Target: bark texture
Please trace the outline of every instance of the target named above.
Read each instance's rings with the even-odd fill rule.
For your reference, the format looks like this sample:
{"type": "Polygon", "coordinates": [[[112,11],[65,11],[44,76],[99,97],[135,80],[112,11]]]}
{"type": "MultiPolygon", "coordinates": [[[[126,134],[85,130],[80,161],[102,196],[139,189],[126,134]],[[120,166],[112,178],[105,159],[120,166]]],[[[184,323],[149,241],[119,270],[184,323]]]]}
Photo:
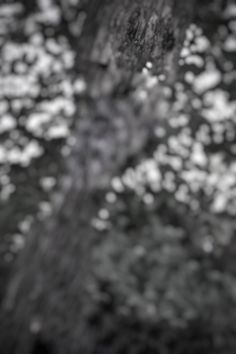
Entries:
{"type": "Polygon", "coordinates": [[[4,354],[54,353],[59,354],[87,354],[96,352],[94,336],[88,325],[94,284],[92,250],[96,242],[96,233],[90,222],[95,217],[104,193],[109,187],[110,180],[122,167],[128,158],[140,152],[144,146],[160,111],[158,102],[161,98],[161,91],[156,89],[144,105],[136,101],[132,91],[134,77],[148,60],[154,63],[153,72],[167,73],[170,84],[174,80],[178,51],[193,8],[193,0],[180,5],[175,0],[116,0],[110,1],[90,0],[84,7],[86,18],[78,44],[77,70],[87,84],[87,88],[83,96],[79,98],[75,130],[76,143],[70,157],[66,163],[66,175],[62,179],[61,188],[54,200],[55,209],[52,217],[43,225],[35,225],[26,248],[20,258],[3,304],[0,328],[0,347],[4,349],[4,354]]]}

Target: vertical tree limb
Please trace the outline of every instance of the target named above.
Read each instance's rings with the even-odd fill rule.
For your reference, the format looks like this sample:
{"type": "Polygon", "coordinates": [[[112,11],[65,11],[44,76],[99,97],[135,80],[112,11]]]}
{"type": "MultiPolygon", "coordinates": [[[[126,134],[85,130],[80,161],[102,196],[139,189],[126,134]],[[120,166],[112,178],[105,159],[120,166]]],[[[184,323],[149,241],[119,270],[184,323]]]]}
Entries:
{"type": "MultiPolygon", "coordinates": [[[[62,182],[60,208],[56,207],[53,216],[43,225],[35,225],[27,246],[19,260],[18,267],[10,285],[6,299],[3,304],[0,332],[0,345],[4,350],[4,354],[31,354],[36,340],[57,354],[86,354],[93,353],[96,344],[86,322],[90,306],[90,292],[93,287],[93,265],[91,255],[97,235],[90,223],[95,216],[101,200],[101,195],[109,186],[110,180],[119,170],[130,155],[140,152],[145,144],[157,115],[156,108],[153,112],[151,99],[143,106],[138,106],[130,93],[133,75],[138,72],[148,60],[153,62],[153,72],[169,72],[169,80],[174,80],[179,46],[181,42],[193,8],[193,0],[179,6],[175,0],[115,0],[111,1],[91,0],[86,7],[86,18],[77,48],[77,72],[84,77],[88,89],[78,104],[78,116],[75,131],[76,142],[70,158],[67,162],[67,174],[62,182]]],[[[157,89],[157,100],[160,93],[157,89]]]]}

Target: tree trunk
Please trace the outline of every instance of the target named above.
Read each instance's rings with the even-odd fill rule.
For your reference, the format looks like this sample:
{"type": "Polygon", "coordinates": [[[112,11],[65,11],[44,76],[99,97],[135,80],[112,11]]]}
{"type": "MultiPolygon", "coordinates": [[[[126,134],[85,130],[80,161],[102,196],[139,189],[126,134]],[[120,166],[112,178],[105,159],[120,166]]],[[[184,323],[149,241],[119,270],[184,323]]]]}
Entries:
{"type": "Polygon", "coordinates": [[[141,151],[151,133],[153,122],[162,114],[156,101],[161,100],[161,92],[157,87],[144,104],[137,103],[132,91],[133,79],[148,60],[153,63],[153,73],[166,73],[169,82],[173,82],[177,65],[178,52],[193,10],[193,0],[180,4],[173,0],[116,0],[110,1],[90,0],[85,7],[86,18],[78,44],[77,71],[87,84],[86,92],[79,98],[75,131],[76,143],[67,164],[67,172],[61,183],[61,189],[54,201],[55,210],[53,216],[43,225],[35,225],[27,246],[20,258],[17,266],[16,273],[11,282],[3,305],[0,332],[0,347],[4,349],[4,354],[54,353],[59,354],[84,354],[95,353],[96,343],[88,325],[88,319],[92,301],[91,296],[94,283],[93,270],[92,250],[96,242],[96,233],[91,223],[97,212],[105,192],[109,187],[110,179],[118,173],[129,157],[141,151]]]}

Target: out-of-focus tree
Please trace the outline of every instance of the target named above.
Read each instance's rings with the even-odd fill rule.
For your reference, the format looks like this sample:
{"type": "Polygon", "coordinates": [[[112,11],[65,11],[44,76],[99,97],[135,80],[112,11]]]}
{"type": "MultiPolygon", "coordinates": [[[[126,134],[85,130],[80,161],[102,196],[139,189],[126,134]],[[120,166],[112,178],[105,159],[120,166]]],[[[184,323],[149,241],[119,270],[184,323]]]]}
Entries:
{"type": "MultiPolygon", "coordinates": [[[[212,253],[211,231],[215,236],[214,243],[218,240],[217,235],[223,231],[230,240],[234,230],[211,214],[203,213],[197,218],[193,211],[175,201],[172,195],[158,195],[153,203],[152,195],[147,193],[145,201],[129,190],[125,190],[120,180],[112,177],[121,174],[127,166],[141,159],[154,135],[154,126],[168,117],[169,109],[165,96],[165,89],[157,84],[156,79],[160,74],[166,76],[167,84],[171,87],[175,81],[178,65],[179,51],[184,40],[185,32],[195,8],[193,0],[180,4],[171,0],[149,0],[144,2],[137,0],[92,1],[57,2],[58,8],[63,10],[60,19],[66,32],[76,49],[76,60],[73,75],[78,75],[79,91],[74,126],[74,142],[72,151],[66,162],[66,170],[54,199],[54,210],[48,221],[34,224],[25,249],[20,256],[2,306],[0,342],[6,354],[55,353],[82,354],[99,353],[189,353],[189,346],[194,335],[201,338],[202,342],[192,344],[191,353],[198,353],[212,350],[222,352],[222,338],[229,335],[234,314],[229,317],[225,314],[235,303],[235,291],[232,272],[223,274],[219,264],[219,254],[229,251],[217,244],[212,253]],[[111,190],[111,183],[121,192],[116,195],[111,190]],[[209,327],[209,331],[201,333],[201,323],[204,328],[209,327]],[[142,95],[147,95],[147,99],[143,102],[142,95]],[[206,227],[210,237],[206,239],[206,227]]],[[[33,5],[25,3],[27,16],[37,12],[37,7],[45,7],[47,2],[41,1],[33,5]]],[[[229,343],[229,351],[234,346],[229,343]]]]}

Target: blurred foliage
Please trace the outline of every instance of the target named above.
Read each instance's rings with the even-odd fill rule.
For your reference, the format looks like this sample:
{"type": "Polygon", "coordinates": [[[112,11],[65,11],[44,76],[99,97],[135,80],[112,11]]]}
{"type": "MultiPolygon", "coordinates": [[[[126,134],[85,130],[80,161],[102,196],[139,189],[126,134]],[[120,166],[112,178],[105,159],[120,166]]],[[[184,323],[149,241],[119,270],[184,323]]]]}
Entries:
{"type": "Polygon", "coordinates": [[[234,230],[235,224],[206,214],[198,216],[187,210],[176,205],[175,200],[164,201],[158,200],[148,207],[136,196],[129,193],[120,194],[115,205],[108,205],[110,217],[100,235],[100,240],[94,252],[95,272],[94,277],[95,281],[90,293],[94,300],[94,306],[91,310],[91,324],[98,342],[97,352],[102,352],[102,347],[111,345],[112,353],[163,353],[167,352],[182,353],[199,353],[203,350],[207,353],[226,353],[233,353],[236,344],[233,338],[235,321],[236,289],[235,272],[229,267],[234,263],[233,259],[227,261],[228,247],[217,243],[213,250],[207,247],[210,236],[206,236],[206,230],[212,234],[216,243],[222,232],[230,238],[234,230]],[[162,212],[166,217],[161,217],[162,212]]]}
{"type": "MultiPolygon", "coordinates": [[[[123,188],[121,192],[110,191],[102,209],[93,224],[98,234],[98,240],[94,252],[94,282],[88,290],[93,300],[88,316],[89,328],[93,332],[97,344],[94,354],[147,354],[159,353],[186,354],[234,354],[236,347],[236,273],[235,256],[236,252],[235,235],[236,224],[233,216],[225,212],[218,214],[213,213],[206,201],[206,195],[198,191],[197,196],[201,209],[192,210],[189,205],[177,201],[174,193],[163,191],[157,193],[147,185],[143,197],[128,188],[123,188]]],[[[49,200],[49,192],[43,189],[40,180],[46,176],[57,177],[62,171],[61,151],[65,140],[60,138],[52,141],[46,139],[47,125],[42,137],[36,137],[25,130],[25,121],[19,121],[17,129],[29,139],[37,139],[44,148],[44,155],[33,161],[28,168],[16,165],[1,166],[1,176],[10,175],[10,181],[17,187],[8,200],[0,200],[1,243],[0,247],[1,255],[17,254],[13,248],[12,236],[19,233],[26,234],[32,217],[38,213],[38,203],[49,200]]],[[[38,41],[41,49],[39,59],[52,49],[52,65],[46,70],[44,65],[36,80],[39,87],[39,94],[32,100],[29,112],[23,109],[19,114],[29,116],[44,101],[69,92],[68,101],[73,99],[70,94],[70,85],[61,90],[52,70],[56,59],[63,62],[63,58],[57,54],[59,39],[62,40],[62,54],[67,52],[69,45],[63,35],[67,34],[66,23],[59,19],[57,25],[52,25],[46,16],[31,16],[31,11],[37,11],[34,2],[24,2],[25,8],[30,15],[22,20],[14,17],[6,20],[6,33],[2,37],[2,48],[9,40],[16,45],[17,50],[34,36],[36,42],[32,42],[29,48],[37,46],[38,41]],[[29,33],[23,33],[23,22],[29,33]],[[49,42],[52,36],[57,43],[49,42]],[[41,94],[46,87],[45,97],[41,94]]],[[[70,31],[75,35],[77,21],[83,21],[83,8],[85,1],[72,1],[61,0],[60,6],[65,9],[64,20],[70,24],[70,31]]],[[[176,131],[168,126],[168,133],[158,141],[150,142],[146,156],[135,157],[135,166],[143,157],[149,158],[159,142],[166,144],[171,134],[175,135],[176,131]]],[[[212,16],[210,26],[204,18],[204,29],[213,36],[222,22],[212,16]]],[[[234,142],[224,142],[220,144],[211,142],[208,147],[209,156],[211,150],[226,151],[226,145],[230,147],[234,142]]],[[[1,272],[5,283],[9,269],[9,258],[1,258],[1,272]]],[[[11,140],[17,144],[18,138],[5,133],[0,136],[2,145],[11,140]]],[[[200,119],[194,116],[192,129],[195,135],[200,119]]],[[[227,88],[234,97],[235,81],[231,80],[227,88]]],[[[7,75],[13,71],[9,62],[2,69],[7,75]]],[[[73,71],[70,67],[63,69],[62,82],[66,80],[67,71],[73,71]]],[[[47,12],[47,2],[40,1],[43,13],[47,12]]],[[[55,14],[55,2],[49,1],[53,5],[51,11],[51,21],[55,14]]],[[[200,15],[204,17],[209,4],[204,1],[204,10],[200,15]]],[[[221,58],[217,66],[227,62],[221,58]]],[[[211,11],[219,11],[218,7],[212,6],[211,11]]],[[[12,97],[6,97],[10,107],[12,97]]],[[[228,159],[234,160],[234,156],[226,154],[228,159]]],[[[235,54],[225,54],[227,59],[235,54]]],[[[221,4],[222,0],[209,3],[221,4]]],[[[64,155],[68,156],[68,150],[64,150],[64,155]]],[[[189,102],[194,97],[188,95],[189,102]]],[[[215,48],[221,45],[216,41],[215,48]]],[[[55,114],[57,119],[61,111],[55,114]]]]}

